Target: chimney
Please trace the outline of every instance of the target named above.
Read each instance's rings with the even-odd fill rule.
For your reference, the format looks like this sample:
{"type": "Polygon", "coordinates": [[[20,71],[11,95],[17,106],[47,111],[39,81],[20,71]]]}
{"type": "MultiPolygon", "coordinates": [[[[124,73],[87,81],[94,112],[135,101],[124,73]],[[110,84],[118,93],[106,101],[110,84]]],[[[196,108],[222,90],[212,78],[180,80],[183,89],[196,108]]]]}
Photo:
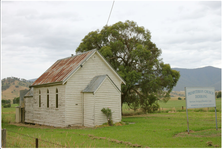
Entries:
{"type": "Polygon", "coordinates": [[[71,57],[73,57],[73,54],[71,54],[71,57]]]}

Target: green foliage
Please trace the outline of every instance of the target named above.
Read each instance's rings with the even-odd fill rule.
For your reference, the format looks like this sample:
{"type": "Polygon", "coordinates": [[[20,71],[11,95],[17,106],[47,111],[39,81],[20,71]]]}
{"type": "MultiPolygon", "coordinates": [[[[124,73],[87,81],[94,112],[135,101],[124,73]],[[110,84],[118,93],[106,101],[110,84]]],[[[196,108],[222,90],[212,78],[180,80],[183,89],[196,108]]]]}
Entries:
{"type": "Polygon", "coordinates": [[[126,22],[119,22],[111,26],[104,26],[101,31],[97,30],[89,33],[84,38],[75,52],[83,52],[88,51],[93,49],[97,49],[106,59],[111,65],[126,82],[126,85],[122,85],[121,89],[122,93],[122,103],[127,103],[135,109],[137,108],[138,102],[140,103],[146,112],[154,110],[157,106],[156,101],[159,100],[166,102],[169,100],[172,89],[176,84],[180,76],[179,72],[172,70],[169,64],[164,64],[160,58],[161,52],[151,40],[151,36],[150,31],[142,27],[138,26],[135,22],[127,20],[126,22]]]}
{"type": "Polygon", "coordinates": [[[20,97],[15,97],[13,100],[13,104],[19,104],[20,97]]]}
{"type": "Polygon", "coordinates": [[[178,97],[178,100],[182,100],[182,98],[180,97],[178,97]]]}
{"type": "Polygon", "coordinates": [[[103,108],[101,111],[106,115],[109,126],[113,126],[112,113],[110,108],[103,108]]]}
{"type": "Polygon", "coordinates": [[[6,108],[10,108],[11,106],[10,102],[9,104],[4,104],[3,107],[6,108]]]}
{"type": "Polygon", "coordinates": [[[216,97],[219,98],[221,98],[221,91],[218,92],[216,97]]]}
{"type": "Polygon", "coordinates": [[[140,107],[140,101],[139,96],[138,96],[134,94],[130,97],[132,98],[127,99],[129,100],[128,105],[130,109],[134,110],[135,113],[140,107]],[[133,97],[134,96],[136,97],[133,97]]]}
{"type": "MultiPolygon", "coordinates": [[[[152,100],[146,100],[142,102],[141,107],[142,111],[145,113],[152,113],[158,110],[160,107],[158,103],[158,101],[152,102],[154,103],[150,103],[148,102],[153,100],[151,99],[152,100]]],[[[152,99],[154,100],[156,99],[152,99]]]]}
{"type": "Polygon", "coordinates": [[[11,101],[10,100],[6,100],[2,99],[2,105],[11,103],[11,101]]]}

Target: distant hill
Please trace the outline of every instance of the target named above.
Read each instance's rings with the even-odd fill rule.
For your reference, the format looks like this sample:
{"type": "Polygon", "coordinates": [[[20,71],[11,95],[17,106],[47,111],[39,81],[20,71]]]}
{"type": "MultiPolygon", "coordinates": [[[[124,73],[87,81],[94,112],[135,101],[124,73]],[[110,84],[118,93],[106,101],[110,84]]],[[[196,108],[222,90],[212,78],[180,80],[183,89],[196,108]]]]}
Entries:
{"type": "Polygon", "coordinates": [[[30,85],[34,82],[23,79],[21,79],[14,77],[8,77],[6,78],[5,78],[1,80],[2,82],[2,99],[11,99],[11,100],[15,98],[15,97],[19,97],[20,95],[20,90],[29,89],[29,85],[30,85]]]}
{"type": "Polygon", "coordinates": [[[195,69],[191,69],[175,68],[171,68],[178,71],[179,71],[181,76],[180,77],[179,81],[178,81],[176,86],[173,89],[173,91],[184,91],[184,87],[215,87],[215,89],[216,91],[221,90],[221,70],[222,69],[209,66],[207,67],[199,68],[195,69]]]}
{"type": "Polygon", "coordinates": [[[27,81],[33,82],[38,79],[37,78],[28,80],[27,81]]]}
{"type": "MultiPolygon", "coordinates": [[[[215,91],[221,90],[221,70],[222,69],[209,66],[201,68],[193,69],[175,68],[171,68],[178,71],[179,71],[181,76],[177,84],[173,89],[173,91],[184,91],[184,87],[215,87],[215,91]]],[[[2,79],[2,99],[13,99],[20,96],[20,90],[29,89],[29,85],[30,85],[38,78],[28,80],[16,78],[17,77],[10,77],[2,79]]],[[[184,93],[182,92],[172,92],[171,94],[174,96],[185,96],[183,95],[184,93]]]]}

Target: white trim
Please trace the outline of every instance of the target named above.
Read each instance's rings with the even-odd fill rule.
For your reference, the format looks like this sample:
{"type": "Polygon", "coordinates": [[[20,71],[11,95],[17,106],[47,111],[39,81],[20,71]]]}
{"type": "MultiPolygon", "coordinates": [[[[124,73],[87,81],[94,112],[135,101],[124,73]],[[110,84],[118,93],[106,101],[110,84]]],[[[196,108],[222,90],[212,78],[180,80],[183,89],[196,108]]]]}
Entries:
{"type": "Polygon", "coordinates": [[[105,81],[107,79],[108,77],[108,79],[110,83],[110,85],[111,83],[113,87],[120,93],[122,92],[118,89],[118,88],[110,78],[109,76],[106,76],[104,80],[103,80],[99,86],[93,93],[94,95],[96,93],[105,81]]]}
{"type": "Polygon", "coordinates": [[[81,69],[80,65],[82,65],[86,63],[95,53],[98,53],[99,56],[105,63],[114,73],[119,79],[122,83],[126,85],[125,81],[119,76],[119,75],[112,67],[105,59],[96,49],[95,51],[88,56],[82,63],[78,65],[76,69],[72,72],[70,74],[67,78],[64,79],[63,84],[65,84],[69,79],[70,78],[79,70],[80,67],[81,69]]]}

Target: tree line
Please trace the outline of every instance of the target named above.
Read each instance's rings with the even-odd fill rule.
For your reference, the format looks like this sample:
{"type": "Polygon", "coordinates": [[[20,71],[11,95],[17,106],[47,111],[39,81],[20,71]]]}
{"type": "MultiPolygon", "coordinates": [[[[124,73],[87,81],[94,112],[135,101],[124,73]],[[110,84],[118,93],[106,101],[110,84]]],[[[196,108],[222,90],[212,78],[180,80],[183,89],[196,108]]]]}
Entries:
{"type": "MultiPolygon", "coordinates": [[[[11,107],[11,101],[9,98],[8,100],[2,99],[2,106],[5,108],[11,107]]],[[[20,97],[15,97],[13,100],[13,104],[19,104],[20,100],[20,97]]]]}

